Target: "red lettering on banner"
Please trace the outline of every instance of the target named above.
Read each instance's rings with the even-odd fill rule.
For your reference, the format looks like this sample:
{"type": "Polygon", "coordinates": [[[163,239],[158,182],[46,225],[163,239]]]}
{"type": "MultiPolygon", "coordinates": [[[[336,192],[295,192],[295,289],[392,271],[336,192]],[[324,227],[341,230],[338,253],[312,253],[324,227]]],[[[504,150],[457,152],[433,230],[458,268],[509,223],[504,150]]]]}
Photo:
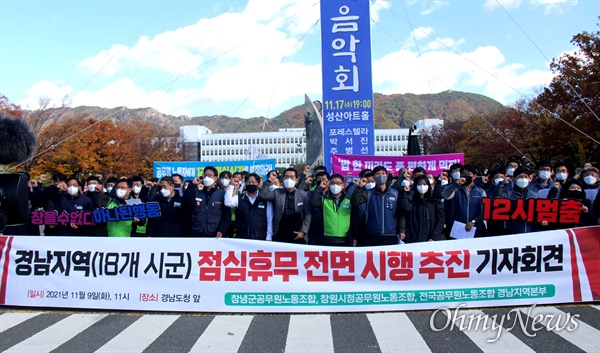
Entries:
{"type": "Polygon", "coordinates": [[[390,252],[380,251],[379,254],[379,268],[376,267],[373,258],[373,251],[367,251],[366,256],[366,263],[361,273],[361,277],[366,279],[370,275],[383,281],[388,278],[393,281],[403,281],[413,279],[413,254],[409,252],[388,251],[390,252]],[[388,273],[388,268],[390,269],[388,273]]]}
{"type": "Polygon", "coordinates": [[[200,260],[197,262],[200,267],[199,281],[220,281],[221,277],[221,251],[199,251],[200,260]]]}
{"type": "Polygon", "coordinates": [[[223,266],[225,266],[225,281],[246,281],[246,273],[247,253],[246,251],[242,251],[238,258],[234,251],[229,251],[227,257],[223,261],[223,266]]]}
{"type": "Polygon", "coordinates": [[[273,276],[273,272],[271,269],[273,264],[271,259],[272,253],[270,252],[266,252],[263,250],[259,250],[254,252],[250,252],[249,257],[249,269],[247,275],[254,281],[258,281],[259,277],[263,281],[268,281],[268,278],[273,276]]]}
{"type": "Polygon", "coordinates": [[[551,223],[556,223],[558,219],[559,201],[555,199],[551,200],[547,199],[538,199],[536,207],[537,212],[537,216],[536,221],[540,223],[544,221],[551,223]]]}
{"type": "Polygon", "coordinates": [[[403,252],[391,251],[387,253],[387,265],[390,269],[389,274],[389,279],[395,281],[405,280],[409,280],[413,278],[413,252],[403,252]]]}
{"type": "Polygon", "coordinates": [[[492,214],[492,219],[500,221],[507,221],[510,219],[511,199],[497,198],[493,200],[493,204],[494,208],[492,214]]]}
{"type": "Polygon", "coordinates": [[[284,282],[289,282],[290,276],[294,275],[298,275],[299,272],[297,266],[297,253],[293,251],[280,251],[275,253],[275,267],[273,271],[274,275],[282,276],[284,282]]]}
{"type": "Polygon", "coordinates": [[[440,252],[428,251],[430,252],[422,252],[421,255],[422,259],[420,263],[419,273],[428,275],[428,279],[435,279],[436,274],[440,273],[444,273],[444,262],[441,258],[444,254],[440,252]]]}
{"type": "Polygon", "coordinates": [[[330,251],[331,261],[330,261],[333,272],[333,281],[354,281],[355,278],[354,273],[354,251],[330,251]],[[344,275],[340,274],[340,269],[345,269],[352,275],[344,275]]]}
{"type": "Polygon", "coordinates": [[[329,279],[328,275],[315,275],[313,271],[309,268],[313,267],[316,269],[320,269],[320,272],[327,274],[329,271],[329,261],[327,251],[305,251],[304,255],[307,259],[304,265],[305,269],[307,269],[307,282],[327,282],[329,279]]]}
{"type": "Polygon", "coordinates": [[[448,278],[469,278],[470,258],[470,254],[468,250],[453,250],[451,251],[445,251],[446,255],[450,255],[448,259],[445,264],[448,268],[448,278]],[[455,267],[451,265],[456,264],[458,268],[468,270],[465,272],[457,272],[455,267]]]}
{"type": "Polygon", "coordinates": [[[575,224],[579,223],[581,214],[582,202],[575,200],[563,200],[561,204],[559,218],[559,223],[575,223],[575,224]]]}

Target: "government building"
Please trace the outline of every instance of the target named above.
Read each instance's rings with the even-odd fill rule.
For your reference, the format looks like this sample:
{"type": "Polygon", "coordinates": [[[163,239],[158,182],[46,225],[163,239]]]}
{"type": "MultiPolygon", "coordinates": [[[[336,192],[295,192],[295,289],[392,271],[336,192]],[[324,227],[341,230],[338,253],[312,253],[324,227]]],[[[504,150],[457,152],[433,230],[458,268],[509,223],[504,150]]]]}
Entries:
{"type": "MultiPolygon", "coordinates": [[[[276,132],[228,133],[214,133],[205,126],[182,126],[180,130],[180,137],[183,143],[184,160],[213,161],[230,161],[254,159],[265,159],[272,158],[276,159],[276,166],[284,168],[296,163],[304,163],[306,158],[306,137],[304,128],[298,128],[280,129],[276,132]]],[[[374,129],[375,143],[375,155],[382,156],[398,156],[406,154],[409,129],[374,129]]],[[[417,128],[429,127],[443,122],[437,119],[426,119],[430,122],[422,120],[416,123],[417,128]]]]}

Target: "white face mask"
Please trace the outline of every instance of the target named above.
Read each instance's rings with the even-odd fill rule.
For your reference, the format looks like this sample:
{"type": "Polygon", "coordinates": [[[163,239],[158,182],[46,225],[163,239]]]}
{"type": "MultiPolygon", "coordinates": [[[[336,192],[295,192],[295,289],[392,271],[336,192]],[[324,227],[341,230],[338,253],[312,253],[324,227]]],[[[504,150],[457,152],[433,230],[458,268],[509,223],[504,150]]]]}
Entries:
{"type": "Polygon", "coordinates": [[[373,182],[374,183],[367,183],[365,186],[365,187],[367,190],[372,189],[377,185],[373,182]]]}
{"type": "Polygon", "coordinates": [[[113,187],[107,187],[106,189],[109,194],[113,189],[113,187]]]}
{"type": "Polygon", "coordinates": [[[215,181],[213,178],[209,177],[204,177],[203,180],[203,185],[207,187],[209,187],[213,185],[215,181]]]}
{"type": "Polygon", "coordinates": [[[331,193],[335,195],[339,194],[342,190],[343,187],[341,185],[337,185],[332,184],[329,188],[331,193]]]}
{"type": "Polygon", "coordinates": [[[525,178],[519,178],[521,179],[517,179],[516,183],[518,187],[522,188],[526,188],[527,187],[529,183],[529,179],[525,178]]]}
{"type": "Polygon", "coordinates": [[[403,187],[410,186],[410,181],[405,179],[406,180],[403,180],[401,184],[402,186],[403,187]]]}
{"type": "Polygon", "coordinates": [[[591,185],[595,184],[597,180],[596,177],[592,176],[593,175],[589,175],[585,177],[584,176],[584,181],[587,185],[591,185]]]}
{"type": "Polygon", "coordinates": [[[563,181],[567,179],[568,174],[563,172],[559,173],[556,173],[556,180],[561,181],[563,181]]]}
{"type": "Polygon", "coordinates": [[[79,192],[79,188],[74,186],[69,186],[67,190],[68,194],[72,196],[74,196],[78,194],[79,192]]]}
{"type": "Polygon", "coordinates": [[[453,173],[452,174],[452,178],[455,180],[459,180],[460,178],[460,172],[458,171],[453,173]]]}
{"type": "Polygon", "coordinates": [[[508,168],[507,170],[507,174],[512,177],[514,173],[515,169],[516,168],[508,168]]]}
{"type": "Polygon", "coordinates": [[[230,180],[228,179],[220,179],[221,183],[224,187],[226,187],[230,184],[230,180]]]}
{"type": "Polygon", "coordinates": [[[500,183],[505,179],[501,178],[495,178],[494,181],[495,185],[499,185],[499,183],[500,183]]]}
{"type": "Polygon", "coordinates": [[[444,179],[442,179],[441,182],[441,186],[444,186],[448,184],[448,180],[444,179]]]}
{"type": "Polygon", "coordinates": [[[127,192],[127,190],[123,189],[118,189],[116,192],[116,196],[121,199],[123,199],[125,196],[127,192]]]}
{"type": "Polygon", "coordinates": [[[286,179],[283,181],[285,189],[290,189],[295,187],[296,183],[295,180],[290,179],[286,179]]]}
{"type": "Polygon", "coordinates": [[[96,188],[97,185],[95,184],[88,184],[87,187],[88,191],[93,192],[95,192],[96,188]]]}
{"type": "Polygon", "coordinates": [[[539,176],[541,180],[548,180],[550,178],[551,172],[549,171],[545,171],[545,170],[543,171],[539,171],[539,176]]]}
{"type": "Polygon", "coordinates": [[[417,185],[417,190],[420,194],[424,194],[428,191],[429,187],[428,185],[417,185]]]}
{"type": "Polygon", "coordinates": [[[161,189],[161,192],[162,196],[166,198],[167,197],[171,195],[171,191],[167,189],[163,189],[165,188],[161,189]]]}
{"type": "Polygon", "coordinates": [[[430,185],[434,185],[435,184],[435,180],[433,179],[429,179],[429,181],[430,185]]]}
{"type": "Polygon", "coordinates": [[[135,194],[139,194],[141,191],[142,187],[138,186],[133,186],[133,191],[135,194]]]}

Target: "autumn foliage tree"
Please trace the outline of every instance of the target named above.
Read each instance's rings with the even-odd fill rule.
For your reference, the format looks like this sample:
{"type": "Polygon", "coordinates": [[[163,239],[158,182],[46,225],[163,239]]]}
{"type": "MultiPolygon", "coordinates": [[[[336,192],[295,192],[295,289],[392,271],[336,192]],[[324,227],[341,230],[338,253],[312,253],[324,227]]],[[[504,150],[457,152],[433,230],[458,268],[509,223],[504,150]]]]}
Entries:
{"type": "Polygon", "coordinates": [[[61,172],[70,175],[74,175],[82,179],[90,175],[101,174],[105,176],[113,175],[124,176],[142,175],[149,178],[152,174],[153,160],[177,160],[177,131],[171,131],[167,134],[159,133],[159,129],[150,123],[135,121],[122,122],[110,120],[84,119],[71,118],[58,122],[54,128],[43,130],[41,138],[51,140],[51,145],[41,154],[36,163],[30,170],[34,174],[61,172]]]}
{"type": "Polygon", "coordinates": [[[427,154],[465,152],[465,162],[483,169],[505,164],[509,158],[516,158],[533,168],[540,160],[546,159],[554,163],[560,162],[572,167],[581,166],[588,161],[600,165],[600,32],[590,33],[584,32],[574,36],[572,42],[580,49],[574,53],[565,54],[551,63],[551,69],[556,75],[550,84],[534,100],[518,102],[508,110],[482,116],[473,116],[465,121],[447,122],[443,128],[435,128],[424,132],[421,138],[427,154]]]}

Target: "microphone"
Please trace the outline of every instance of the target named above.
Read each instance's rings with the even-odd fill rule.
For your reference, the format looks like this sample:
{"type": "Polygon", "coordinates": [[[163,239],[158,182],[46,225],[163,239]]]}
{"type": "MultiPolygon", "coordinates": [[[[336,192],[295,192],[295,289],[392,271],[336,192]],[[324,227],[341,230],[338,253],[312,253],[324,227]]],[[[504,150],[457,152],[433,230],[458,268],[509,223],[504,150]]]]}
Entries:
{"type": "Polygon", "coordinates": [[[13,118],[7,115],[0,114],[0,165],[6,165],[14,163],[20,163],[28,159],[34,152],[37,144],[37,140],[35,134],[29,130],[28,126],[20,119],[13,118]]]}

